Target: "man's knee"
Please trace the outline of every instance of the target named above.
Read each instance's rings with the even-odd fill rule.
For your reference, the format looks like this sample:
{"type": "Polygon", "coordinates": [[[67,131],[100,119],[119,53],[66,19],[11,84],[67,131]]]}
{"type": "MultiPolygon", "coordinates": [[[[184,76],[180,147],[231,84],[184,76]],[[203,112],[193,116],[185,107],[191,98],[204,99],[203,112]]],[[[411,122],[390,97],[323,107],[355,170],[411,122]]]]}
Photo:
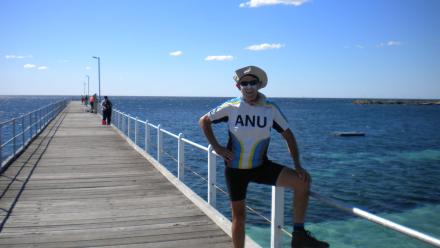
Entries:
{"type": "Polygon", "coordinates": [[[281,173],[277,181],[277,186],[280,186],[289,188],[297,192],[308,192],[310,188],[311,177],[308,173],[309,178],[308,182],[304,181],[301,177],[300,179],[298,175],[294,170],[290,169],[286,169],[281,172],[281,173]]]}
{"type": "Polygon", "coordinates": [[[241,206],[242,205],[238,206],[234,206],[233,208],[232,215],[233,221],[237,222],[238,223],[244,223],[245,221],[246,215],[245,206],[241,206]]]}

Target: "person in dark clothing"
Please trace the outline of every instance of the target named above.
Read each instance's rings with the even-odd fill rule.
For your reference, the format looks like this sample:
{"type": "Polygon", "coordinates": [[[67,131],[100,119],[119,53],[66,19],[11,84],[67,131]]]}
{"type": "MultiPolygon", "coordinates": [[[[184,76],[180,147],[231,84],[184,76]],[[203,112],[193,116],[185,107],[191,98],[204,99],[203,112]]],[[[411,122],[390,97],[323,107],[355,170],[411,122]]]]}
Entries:
{"type": "Polygon", "coordinates": [[[109,100],[107,96],[104,96],[104,99],[101,104],[102,108],[103,116],[103,124],[106,123],[104,124],[110,125],[111,123],[112,105],[111,101],[109,100]]]}

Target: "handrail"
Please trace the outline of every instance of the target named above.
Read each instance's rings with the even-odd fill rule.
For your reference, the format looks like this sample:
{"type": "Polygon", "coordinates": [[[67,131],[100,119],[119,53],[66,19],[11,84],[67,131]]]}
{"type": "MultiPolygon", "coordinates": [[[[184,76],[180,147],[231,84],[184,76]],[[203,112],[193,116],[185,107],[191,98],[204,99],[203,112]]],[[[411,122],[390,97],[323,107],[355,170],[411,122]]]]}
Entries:
{"type": "Polygon", "coordinates": [[[204,151],[208,152],[208,148],[196,143],[184,138],[182,140],[186,143],[191,145],[204,151]]]}
{"type": "Polygon", "coordinates": [[[42,132],[52,119],[56,117],[59,112],[61,112],[70,100],[65,99],[52,103],[20,116],[5,121],[0,123],[0,174],[6,169],[10,162],[14,160],[37,135],[42,132]],[[11,150],[5,150],[10,143],[13,143],[11,150]],[[8,128],[12,130],[12,134],[3,131],[8,128]],[[4,137],[11,135],[11,138],[4,137]],[[7,139],[6,143],[2,139],[7,139]]]}
{"type": "Polygon", "coordinates": [[[440,247],[440,240],[420,232],[404,226],[388,220],[386,219],[370,213],[366,211],[353,206],[349,206],[345,204],[335,200],[327,198],[319,194],[312,191],[310,195],[316,199],[328,205],[368,220],[372,222],[383,226],[404,234],[410,237],[423,241],[427,243],[435,246],[440,247]]]}
{"type": "MultiPolygon", "coordinates": [[[[157,161],[161,163],[162,145],[162,132],[178,139],[179,145],[179,151],[183,148],[183,142],[204,151],[208,153],[208,179],[204,178],[197,173],[191,170],[195,174],[203,178],[208,184],[208,203],[215,208],[215,192],[216,188],[221,189],[215,183],[215,157],[219,155],[214,152],[210,146],[206,147],[185,138],[182,138],[182,134],[176,135],[162,128],[160,124],[156,126],[146,121],[141,121],[129,115],[115,109],[113,111],[117,117],[118,122],[114,122],[113,126],[121,131],[121,133],[131,140],[129,133],[124,132],[124,125],[128,125],[126,121],[119,121],[125,118],[134,120],[142,123],[146,126],[154,128],[158,130],[157,135],[157,161]]],[[[345,204],[323,196],[315,192],[311,191],[310,196],[330,206],[352,214],[398,232],[432,245],[436,247],[440,247],[440,240],[430,236],[396,223],[355,207],[349,206],[345,204]]],[[[284,193],[283,188],[272,186],[272,216],[270,221],[272,226],[271,229],[271,247],[276,248],[281,247],[282,241],[282,232],[289,233],[283,229],[284,221],[284,211],[283,207],[284,203],[284,193]]],[[[172,159],[178,163],[179,181],[183,176],[183,171],[184,166],[183,159],[180,154],[178,159],[172,159]]],[[[150,139],[149,132],[145,131],[145,151],[148,153],[150,139]]],[[[138,129],[135,127],[135,140],[137,136],[138,129]]],[[[125,126],[126,131],[130,128],[125,126]]],[[[136,141],[135,145],[140,147],[136,141]]]]}
{"type": "Polygon", "coordinates": [[[161,133],[162,132],[170,136],[178,139],[179,137],[179,136],[172,133],[164,129],[161,129],[161,133]]]}

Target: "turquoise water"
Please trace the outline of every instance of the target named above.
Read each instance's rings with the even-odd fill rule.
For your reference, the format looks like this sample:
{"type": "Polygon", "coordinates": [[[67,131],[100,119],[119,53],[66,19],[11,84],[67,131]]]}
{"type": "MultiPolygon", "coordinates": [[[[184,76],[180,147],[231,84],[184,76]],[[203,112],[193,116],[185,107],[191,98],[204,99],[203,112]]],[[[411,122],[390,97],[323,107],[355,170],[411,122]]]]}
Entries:
{"type": "MultiPolygon", "coordinates": [[[[284,112],[297,139],[303,164],[313,176],[313,190],[322,195],[338,200],[435,236],[440,238],[440,130],[440,108],[435,106],[383,105],[353,105],[350,99],[299,99],[277,98],[274,100],[284,112]],[[331,134],[336,131],[359,131],[367,133],[365,137],[340,138],[331,134]]],[[[317,237],[330,241],[332,247],[427,247],[420,243],[404,236],[325,205],[312,199],[307,214],[307,226],[317,237]]],[[[197,123],[199,117],[229,98],[123,97],[111,97],[114,107],[142,120],[146,120],[176,134],[183,133],[186,138],[206,146],[207,143],[197,123]]],[[[247,203],[261,214],[270,218],[271,191],[270,187],[254,184],[249,187],[247,203]]],[[[248,211],[248,233],[255,239],[267,246],[270,235],[266,221],[248,211]]],[[[206,177],[206,153],[185,146],[185,162],[187,167],[206,177]]],[[[285,143],[277,133],[273,132],[269,153],[269,158],[286,165],[292,165],[285,143]]],[[[176,175],[177,141],[164,135],[164,139],[166,155],[163,164],[176,175]]],[[[12,116],[15,108],[29,109],[33,107],[31,100],[18,97],[9,97],[6,101],[0,97],[0,102],[5,101],[10,105],[0,105],[0,113],[12,116]]],[[[202,197],[206,199],[206,182],[187,171],[184,182],[202,197]]],[[[228,197],[218,191],[217,198],[217,209],[226,216],[230,217],[228,197]]],[[[285,192],[285,224],[290,232],[292,192],[285,192]]],[[[219,186],[224,188],[223,163],[217,159],[217,178],[219,186]]],[[[222,142],[226,143],[226,125],[216,125],[214,131],[222,142]]],[[[152,130],[152,148],[150,152],[155,156],[156,132],[152,130]]],[[[144,147],[142,138],[138,145],[144,147]]],[[[144,131],[141,126],[140,132],[141,138],[144,131]]]]}
{"type": "MultiPolygon", "coordinates": [[[[417,241],[406,236],[376,225],[368,221],[357,218],[351,218],[343,221],[326,221],[318,223],[309,224],[308,228],[315,235],[321,239],[327,240],[331,245],[331,247],[343,248],[364,247],[411,248],[425,248],[432,247],[420,241],[417,241]]],[[[439,217],[440,209],[440,205],[430,205],[410,210],[397,214],[382,213],[378,215],[406,226],[426,233],[432,235],[440,233],[439,217]]],[[[264,247],[270,247],[270,236],[267,235],[267,229],[254,226],[247,229],[249,235],[256,241],[264,247]]],[[[289,247],[290,237],[284,235],[283,239],[285,247],[289,247]]]]}

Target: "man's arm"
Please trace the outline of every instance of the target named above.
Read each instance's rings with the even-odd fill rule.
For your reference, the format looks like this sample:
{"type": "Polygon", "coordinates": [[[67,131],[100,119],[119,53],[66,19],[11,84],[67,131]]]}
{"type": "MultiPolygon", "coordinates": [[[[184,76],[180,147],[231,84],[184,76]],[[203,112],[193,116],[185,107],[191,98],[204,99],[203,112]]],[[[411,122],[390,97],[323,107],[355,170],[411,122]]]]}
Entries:
{"type": "Polygon", "coordinates": [[[288,147],[290,153],[295,166],[295,170],[298,174],[299,178],[303,179],[305,181],[309,181],[310,177],[307,171],[302,168],[300,160],[299,151],[296,140],[294,135],[290,129],[286,129],[282,134],[287,143],[288,147]]]}
{"type": "Polygon", "coordinates": [[[224,147],[219,144],[216,138],[212,129],[212,123],[208,116],[206,115],[205,115],[200,118],[199,123],[199,124],[203,131],[209,143],[213,147],[214,151],[225,159],[228,165],[233,159],[233,154],[231,151],[224,147]]]}

